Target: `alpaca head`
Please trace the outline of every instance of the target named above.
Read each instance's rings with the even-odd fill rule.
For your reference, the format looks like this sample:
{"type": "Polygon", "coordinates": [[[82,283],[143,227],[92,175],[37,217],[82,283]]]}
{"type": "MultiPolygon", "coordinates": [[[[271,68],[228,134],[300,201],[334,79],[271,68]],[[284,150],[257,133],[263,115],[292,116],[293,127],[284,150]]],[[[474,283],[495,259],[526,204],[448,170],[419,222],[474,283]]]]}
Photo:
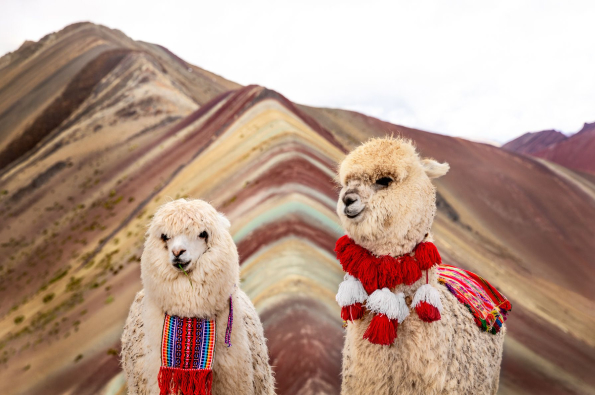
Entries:
{"type": "Polygon", "coordinates": [[[340,165],[338,177],[342,187],[338,200],[337,211],[342,224],[348,235],[357,243],[377,255],[401,255],[409,252],[428,235],[436,212],[435,197],[435,188],[429,179],[443,176],[450,167],[445,163],[439,163],[431,159],[421,159],[410,141],[400,138],[389,137],[370,140],[349,153],[340,165]]]}
{"type": "Polygon", "coordinates": [[[229,221],[209,204],[200,200],[179,199],[165,204],[158,209],[149,225],[141,261],[141,275],[146,294],[166,312],[173,315],[186,316],[210,316],[225,306],[228,297],[239,277],[239,267],[237,250],[228,230],[230,226],[229,221]]]}

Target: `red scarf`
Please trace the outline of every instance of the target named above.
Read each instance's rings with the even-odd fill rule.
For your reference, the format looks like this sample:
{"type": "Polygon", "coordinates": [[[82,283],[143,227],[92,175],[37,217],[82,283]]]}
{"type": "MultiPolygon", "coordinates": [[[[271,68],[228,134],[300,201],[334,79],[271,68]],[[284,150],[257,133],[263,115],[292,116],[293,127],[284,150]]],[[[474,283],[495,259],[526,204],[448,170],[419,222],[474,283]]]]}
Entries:
{"type": "MultiPolygon", "coordinates": [[[[340,287],[337,299],[342,308],[341,315],[345,321],[351,321],[362,318],[364,313],[364,300],[368,310],[375,314],[373,319],[363,337],[374,343],[386,345],[392,344],[396,336],[398,324],[408,316],[409,312],[402,293],[396,294],[389,291],[400,284],[412,285],[422,277],[422,271],[427,271],[433,266],[441,263],[441,258],[434,244],[430,242],[423,242],[417,245],[412,253],[395,258],[387,255],[377,257],[345,235],[337,241],[335,251],[344,271],[353,277],[347,277],[340,287]],[[359,289],[357,282],[361,283],[363,290],[359,289]]],[[[417,291],[412,305],[422,320],[430,322],[440,319],[440,312],[442,308],[438,291],[426,283],[417,291]]]]}

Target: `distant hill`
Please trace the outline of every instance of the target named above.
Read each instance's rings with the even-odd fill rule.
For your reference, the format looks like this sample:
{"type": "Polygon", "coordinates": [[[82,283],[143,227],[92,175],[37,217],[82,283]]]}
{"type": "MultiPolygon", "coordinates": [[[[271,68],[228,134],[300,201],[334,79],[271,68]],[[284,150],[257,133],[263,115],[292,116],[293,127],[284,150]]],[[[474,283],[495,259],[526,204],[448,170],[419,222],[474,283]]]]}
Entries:
{"type": "Polygon", "coordinates": [[[502,148],[519,153],[529,154],[533,154],[567,139],[565,135],[558,131],[554,130],[546,130],[539,132],[529,132],[503,145],[502,148]]]}
{"type": "Polygon", "coordinates": [[[259,86],[241,86],[185,62],[161,46],[130,40],[122,32],[83,22],[51,34],[0,58],[0,293],[0,394],[125,394],[118,356],[122,328],[135,293],[141,288],[139,261],[147,223],[159,204],[184,195],[208,200],[228,215],[241,258],[241,285],[255,304],[263,322],[279,394],[339,394],[343,329],[334,295],[343,276],[332,249],[342,231],[335,213],[337,190],[334,180],[336,166],[346,153],[370,137],[399,134],[413,139],[423,155],[451,163],[451,172],[437,181],[438,213],[433,231],[444,261],[474,271],[488,279],[513,302],[513,313],[508,321],[500,394],[592,394],[595,390],[595,338],[595,266],[595,177],[551,163],[483,144],[394,125],[354,112],[296,105],[278,93],[259,86]]]}
{"type": "Polygon", "coordinates": [[[553,130],[531,133],[527,133],[503,145],[502,148],[514,152],[532,155],[537,157],[546,159],[572,169],[578,170],[595,174],[595,122],[593,123],[585,123],[582,129],[574,135],[568,137],[557,131],[553,130]]]}

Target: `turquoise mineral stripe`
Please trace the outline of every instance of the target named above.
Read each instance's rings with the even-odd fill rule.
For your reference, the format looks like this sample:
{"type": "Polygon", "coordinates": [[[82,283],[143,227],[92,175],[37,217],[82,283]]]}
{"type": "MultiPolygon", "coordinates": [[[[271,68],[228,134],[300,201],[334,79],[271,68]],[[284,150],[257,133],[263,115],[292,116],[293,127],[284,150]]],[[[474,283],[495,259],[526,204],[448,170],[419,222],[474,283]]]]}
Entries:
{"type": "Polygon", "coordinates": [[[344,234],[344,233],[339,224],[322,213],[318,210],[301,202],[292,201],[275,207],[265,212],[236,232],[233,237],[234,242],[238,243],[250,233],[263,225],[277,220],[291,213],[300,213],[318,222],[321,227],[327,229],[330,233],[334,233],[338,238],[344,234]]]}

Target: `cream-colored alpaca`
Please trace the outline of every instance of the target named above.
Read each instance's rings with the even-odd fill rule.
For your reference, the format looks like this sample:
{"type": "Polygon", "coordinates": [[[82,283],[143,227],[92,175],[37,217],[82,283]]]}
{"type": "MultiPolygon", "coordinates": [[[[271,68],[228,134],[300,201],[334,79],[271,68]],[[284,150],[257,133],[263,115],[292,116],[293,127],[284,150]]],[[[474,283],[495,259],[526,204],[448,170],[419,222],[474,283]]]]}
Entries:
{"type": "MultiPolygon", "coordinates": [[[[362,337],[372,318],[371,313],[366,313],[363,319],[348,323],[343,353],[342,381],[342,395],[373,394],[493,394],[497,392],[505,329],[496,335],[480,331],[470,312],[443,286],[437,283],[436,267],[429,271],[429,283],[439,290],[443,306],[442,319],[431,323],[422,322],[410,304],[416,290],[426,282],[426,275],[410,286],[402,284],[391,290],[395,293],[403,292],[411,315],[398,326],[398,338],[389,346],[373,344],[362,337]]],[[[337,212],[344,228],[351,239],[377,256],[388,255],[395,257],[410,253],[419,242],[432,241],[430,230],[436,211],[436,191],[430,180],[446,174],[450,166],[428,159],[420,159],[413,145],[407,140],[394,138],[372,140],[352,151],[340,165],[339,180],[342,186],[337,208],[337,212]]]]}
{"type": "Polygon", "coordinates": [[[214,356],[212,393],[221,395],[238,394],[274,394],[274,381],[268,361],[268,354],[261,323],[253,305],[247,296],[239,287],[239,269],[237,249],[228,230],[230,222],[207,203],[200,200],[179,199],[168,203],[158,209],[149,227],[141,260],[141,276],[144,288],[137,295],[131,307],[122,338],[122,363],[126,374],[129,394],[159,394],[158,377],[161,361],[162,332],[165,313],[182,317],[216,318],[216,343],[214,356]],[[233,322],[230,348],[224,342],[228,319],[230,294],[233,301],[233,322]]]}

